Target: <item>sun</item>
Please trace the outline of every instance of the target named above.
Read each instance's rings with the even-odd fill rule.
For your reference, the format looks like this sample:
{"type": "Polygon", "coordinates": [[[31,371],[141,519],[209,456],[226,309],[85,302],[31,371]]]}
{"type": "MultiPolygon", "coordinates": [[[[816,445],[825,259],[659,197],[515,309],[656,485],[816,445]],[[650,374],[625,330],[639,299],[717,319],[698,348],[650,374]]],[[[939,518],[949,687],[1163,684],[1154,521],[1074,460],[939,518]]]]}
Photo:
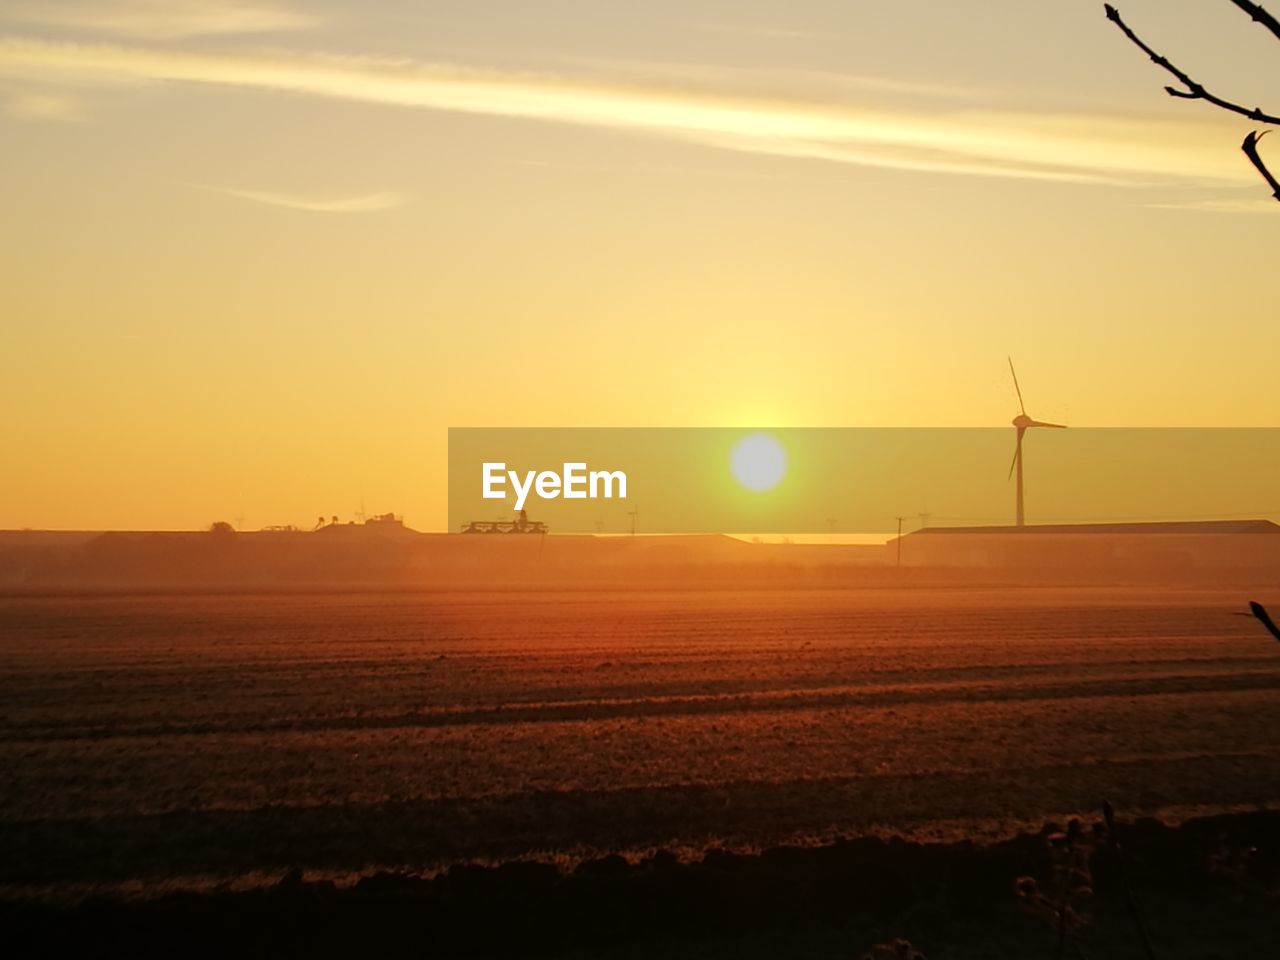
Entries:
{"type": "Polygon", "coordinates": [[[737,481],[752,492],[764,492],[774,488],[785,476],[787,469],[787,455],[780,443],[773,437],[763,433],[754,433],[738,441],[732,449],[730,460],[731,472],[737,481]]]}

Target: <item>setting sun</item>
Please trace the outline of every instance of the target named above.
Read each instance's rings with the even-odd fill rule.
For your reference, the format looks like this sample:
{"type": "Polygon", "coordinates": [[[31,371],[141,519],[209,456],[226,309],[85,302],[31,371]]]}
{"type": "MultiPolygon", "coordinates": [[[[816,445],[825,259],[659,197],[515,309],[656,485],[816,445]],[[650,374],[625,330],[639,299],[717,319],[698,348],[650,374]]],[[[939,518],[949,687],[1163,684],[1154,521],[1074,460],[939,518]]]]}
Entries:
{"type": "Polygon", "coordinates": [[[763,492],[773,489],[781,482],[787,471],[788,460],[786,452],[778,441],[768,434],[757,433],[748,436],[737,443],[732,450],[730,467],[734,477],[741,485],[754,492],[763,492]]]}

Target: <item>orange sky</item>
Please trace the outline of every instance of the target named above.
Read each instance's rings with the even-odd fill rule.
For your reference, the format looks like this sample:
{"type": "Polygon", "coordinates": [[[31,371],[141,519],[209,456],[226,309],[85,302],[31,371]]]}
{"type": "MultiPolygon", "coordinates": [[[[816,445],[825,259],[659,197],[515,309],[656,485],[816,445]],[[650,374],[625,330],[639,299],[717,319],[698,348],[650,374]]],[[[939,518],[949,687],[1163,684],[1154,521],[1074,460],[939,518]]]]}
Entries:
{"type": "MultiPolygon", "coordinates": [[[[1277,331],[1269,298],[1279,211],[1237,150],[1249,123],[1164,95],[1165,78],[1104,20],[1100,3],[924,3],[603,2],[385,3],[244,3],[10,2],[0,14],[0,248],[2,321],[0,527],[203,527],[214,519],[307,524],[317,515],[396,510],[421,530],[444,526],[446,428],[482,425],[1000,425],[1017,411],[1003,358],[1013,353],[1034,415],[1079,425],[1276,425],[1277,331]]],[[[1119,5],[1129,22],[1198,78],[1252,103],[1275,93],[1275,41],[1228,5],[1138,0],[1119,5]]]]}

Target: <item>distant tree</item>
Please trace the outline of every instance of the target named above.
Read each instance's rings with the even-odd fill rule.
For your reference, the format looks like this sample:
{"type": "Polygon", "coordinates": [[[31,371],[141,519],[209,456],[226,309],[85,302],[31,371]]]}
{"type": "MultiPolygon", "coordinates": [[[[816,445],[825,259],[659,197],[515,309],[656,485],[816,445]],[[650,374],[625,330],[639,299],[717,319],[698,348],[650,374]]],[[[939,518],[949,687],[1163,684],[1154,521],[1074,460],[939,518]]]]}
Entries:
{"type": "Polygon", "coordinates": [[[218,521],[211,524],[208,530],[209,534],[222,535],[232,534],[236,531],[231,524],[225,521],[218,521]]]}
{"type": "MultiPolygon", "coordinates": [[[[1117,9],[1109,4],[1103,4],[1107,18],[1155,63],[1176,78],[1182,87],[1165,86],[1166,93],[1176,98],[1205,101],[1224,110],[1244,116],[1255,122],[1270,125],[1280,125],[1280,116],[1265,112],[1257,107],[1250,108],[1216,95],[1192,79],[1189,75],[1145,43],[1122,19],[1117,9]]],[[[1267,131],[1260,133],[1255,130],[1246,135],[1241,148],[1253,166],[1271,189],[1274,198],[1280,202],[1280,183],[1267,168],[1258,150],[1258,142],[1267,131]]],[[[1269,31],[1280,41],[1280,21],[1260,5],[1249,0],[1228,0],[1235,6],[1269,31]]]]}
{"type": "Polygon", "coordinates": [[[338,524],[339,520],[338,516],[334,515],[331,519],[332,524],[338,524]]]}

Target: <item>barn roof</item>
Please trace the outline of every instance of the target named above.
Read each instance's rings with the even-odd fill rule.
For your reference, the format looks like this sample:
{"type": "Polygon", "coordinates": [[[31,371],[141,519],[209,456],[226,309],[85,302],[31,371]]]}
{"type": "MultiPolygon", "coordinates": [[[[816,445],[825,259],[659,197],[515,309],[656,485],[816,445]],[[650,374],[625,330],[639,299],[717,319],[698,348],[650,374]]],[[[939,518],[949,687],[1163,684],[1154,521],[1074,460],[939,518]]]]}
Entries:
{"type": "Polygon", "coordinates": [[[1010,525],[970,527],[927,527],[914,532],[910,536],[953,534],[988,535],[1013,534],[1082,534],[1149,535],[1155,534],[1200,535],[1280,534],[1280,525],[1264,519],[1192,521],[1119,523],[1041,524],[1032,524],[1022,527],[1010,525]]]}

